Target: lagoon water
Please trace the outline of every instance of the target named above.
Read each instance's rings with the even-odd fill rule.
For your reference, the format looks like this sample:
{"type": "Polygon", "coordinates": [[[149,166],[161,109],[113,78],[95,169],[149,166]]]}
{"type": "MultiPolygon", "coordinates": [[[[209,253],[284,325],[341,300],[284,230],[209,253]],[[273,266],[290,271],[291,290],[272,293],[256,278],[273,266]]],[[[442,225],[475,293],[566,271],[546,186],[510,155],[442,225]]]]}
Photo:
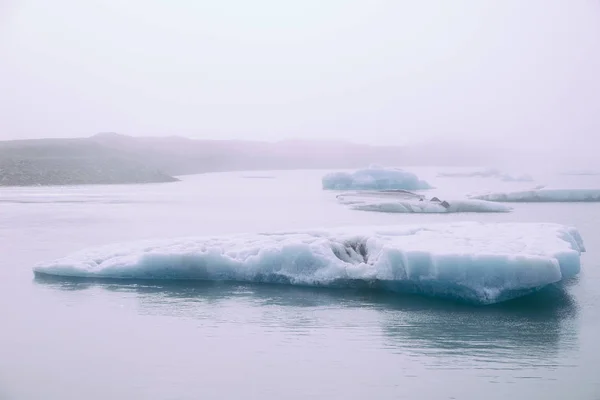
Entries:
{"type": "MultiPolygon", "coordinates": [[[[315,399],[600,399],[600,380],[597,365],[600,360],[600,203],[511,204],[514,212],[495,214],[391,214],[351,210],[335,201],[335,193],[321,190],[322,171],[265,171],[218,173],[183,177],[181,182],[165,184],[0,189],[0,399],[315,399]],[[461,221],[554,222],[578,227],[586,245],[581,274],[574,280],[510,302],[481,308],[435,299],[351,289],[310,289],[287,286],[206,282],[107,282],[33,278],[32,266],[90,246],[143,239],[344,226],[461,221]]],[[[447,196],[482,190],[528,189],[545,182],[504,182],[491,178],[439,178],[434,169],[414,170],[437,187],[432,193],[447,196]]],[[[600,187],[600,176],[555,176],[543,178],[574,187],[600,187]]]]}

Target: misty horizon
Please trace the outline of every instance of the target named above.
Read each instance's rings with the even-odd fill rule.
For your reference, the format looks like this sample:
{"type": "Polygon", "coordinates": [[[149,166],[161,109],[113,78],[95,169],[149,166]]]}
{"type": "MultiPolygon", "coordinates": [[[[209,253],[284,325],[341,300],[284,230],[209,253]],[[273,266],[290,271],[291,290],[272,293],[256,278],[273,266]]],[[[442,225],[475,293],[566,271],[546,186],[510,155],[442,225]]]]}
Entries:
{"type": "Polygon", "coordinates": [[[420,145],[441,142],[487,147],[516,147],[546,154],[577,151],[590,158],[600,127],[596,109],[600,101],[600,3],[585,1],[480,2],[458,1],[449,6],[440,0],[422,3],[394,2],[306,2],[294,5],[265,0],[250,5],[234,0],[218,3],[156,2],[96,0],[83,3],[61,0],[46,8],[41,0],[9,0],[0,7],[0,48],[5,60],[0,66],[4,89],[0,96],[1,140],[52,137],[88,137],[100,132],[116,132],[134,136],[181,136],[196,139],[248,140],[252,141],[307,140],[343,141],[376,145],[420,145]]]}

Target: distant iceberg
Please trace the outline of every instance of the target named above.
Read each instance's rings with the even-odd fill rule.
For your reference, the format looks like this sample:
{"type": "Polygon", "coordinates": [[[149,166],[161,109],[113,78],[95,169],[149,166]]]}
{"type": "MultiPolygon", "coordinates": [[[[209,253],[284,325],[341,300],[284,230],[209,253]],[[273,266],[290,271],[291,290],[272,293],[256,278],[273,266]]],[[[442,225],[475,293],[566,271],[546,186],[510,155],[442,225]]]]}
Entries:
{"type": "Polygon", "coordinates": [[[472,199],[468,199],[436,201],[437,197],[431,200],[406,196],[395,196],[354,193],[344,193],[337,196],[337,201],[355,210],[392,213],[480,213],[509,212],[513,209],[505,205],[494,202],[472,199]]]}
{"type": "Polygon", "coordinates": [[[475,199],[498,202],[600,202],[600,189],[536,189],[536,190],[509,192],[500,192],[471,196],[472,199],[475,199]]]}
{"type": "Polygon", "coordinates": [[[275,179],[276,177],[272,175],[243,175],[242,178],[247,179],[275,179]]]}
{"type": "Polygon", "coordinates": [[[386,168],[379,166],[373,165],[366,169],[359,170],[353,173],[341,172],[332,173],[325,175],[322,179],[323,189],[330,190],[376,190],[395,189],[414,190],[429,189],[432,187],[426,182],[421,180],[413,173],[395,168],[386,168]]]}
{"type": "Polygon", "coordinates": [[[478,170],[463,172],[456,172],[438,173],[438,177],[457,177],[464,178],[468,177],[493,178],[499,179],[506,182],[530,182],[534,179],[529,175],[525,174],[519,175],[511,175],[500,171],[496,169],[491,168],[489,169],[478,170]]]}
{"type": "Polygon", "coordinates": [[[582,176],[598,176],[600,175],[600,171],[592,170],[574,170],[570,171],[562,172],[561,175],[582,176]]]}
{"type": "Polygon", "coordinates": [[[576,275],[580,269],[580,253],[586,250],[577,229],[555,224],[528,224],[522,223],[488,224],[464,222],[462,223],[404,226],[366,227],[280,233],[194,238],[114,245],[81,251],[60,259],[35,266],[33,271],[38,275],[139,280],[151,279],[208,280],[221,280],[332,287],[356,286],[389,291],[415,293],[461,300],[478,304],[490,304],[525,295],[548,285],[576,275]]]}

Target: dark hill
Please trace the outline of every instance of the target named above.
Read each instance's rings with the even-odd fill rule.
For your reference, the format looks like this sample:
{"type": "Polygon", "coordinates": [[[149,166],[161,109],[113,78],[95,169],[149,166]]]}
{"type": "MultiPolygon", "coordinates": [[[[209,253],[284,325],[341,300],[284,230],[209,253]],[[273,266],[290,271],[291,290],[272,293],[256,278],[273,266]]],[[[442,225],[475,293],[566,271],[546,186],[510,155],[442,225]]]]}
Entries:
{"type": "Polygon", "coordinates": [[[372,163],[397,166],[418,165],[472,165],[490,161],[489,156],[477,151],[460,151],[441,144],[419,147],[385,146],[371,146],[338,141],[287,140],[273,143],[269,142],[229,140],[196,140],[177,136],[163,137],[133,137],[116,133],[101,133],[88,138],[0,141],[0,186],[95,184],[168,182],[178,180],[173,176],[208,172],[242,170],[354,168],[364,167],[372,163]]]}

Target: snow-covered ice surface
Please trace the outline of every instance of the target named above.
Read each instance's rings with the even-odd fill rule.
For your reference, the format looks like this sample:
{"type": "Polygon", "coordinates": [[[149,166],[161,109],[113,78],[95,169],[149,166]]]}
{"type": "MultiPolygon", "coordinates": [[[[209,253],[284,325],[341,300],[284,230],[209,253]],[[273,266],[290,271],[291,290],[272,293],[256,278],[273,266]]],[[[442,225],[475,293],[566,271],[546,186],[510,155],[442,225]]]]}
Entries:
{"type": "Polygon", "coordinates": [[[340,204],[346,205],[355,210],[392,213],[479,213],[502,212],[510,212],[512,208],[500,203],[473,199],[459,199],[449,200],[442,197],[439,202],[426,199],[422,196],[399,193],[376,192],[364,193],[357,192],[355,193],[343,193],[335,196],[340,204]],[[442,204],[441,201],[445,201],[449,204],[447,207],[442,204]]]}
{"type": "Polygon", "coordinates": [[[576,275],[580,269],[580,253],[586,250],[577,229],[556,224],[526,223],[505,223],[487,224],[472,222],[445,224],[368,227],[195,238],[118,244],[80,251],[60,259],[35,266],[34,273],[70,277],[128,279],[224,280],[332,287],[362,286],[391,291],[416,293],[457,299],[480,304],[490,304],[525,295],[548,285],[576,275]]]}
{"type": "Polygon", "coordinates": [[[442,172],[438,173],[437,177],[458,178],[474,178],[478,177],[483,178],[493,178],[498,179],[502,181],[509,182],[530,182],[534,180],[530,175],[526,174],[518,174],[520,175],[506,173],[494,168],[488,168],[486,169],[480,169],[467,171],[453,172],[442,172]]]}
{"type": "Polygon", "coordinates": [[[475,195],[471,198],[482,200],[498,202],[600,202],[600,189],[550,189],[544,188],[542,189],[521,191],[509,192],[500,192],[475,195]]]}
{"type": "Polygon", "coordinates": [[[386,168],[379,166],[373,165],[368,168],[359,170],[352,173],[346,172],[339,172],[329,173],[322,177],[322,183],[323,189],[332,190],[376,190],[395,189],[414,190],[431,189],[431,184],[419,179],[417,175],[411,172],[396,168],[386,168]]]}

